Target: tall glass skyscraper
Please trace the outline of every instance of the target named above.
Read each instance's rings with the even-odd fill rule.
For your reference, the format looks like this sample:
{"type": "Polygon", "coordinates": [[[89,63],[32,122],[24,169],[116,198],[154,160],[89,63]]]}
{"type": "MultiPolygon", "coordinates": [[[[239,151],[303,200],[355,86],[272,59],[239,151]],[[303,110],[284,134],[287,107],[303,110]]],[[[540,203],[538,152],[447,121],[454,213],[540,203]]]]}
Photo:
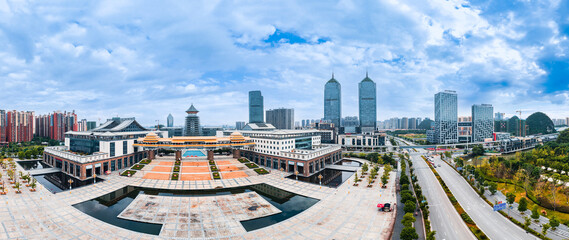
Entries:
{"type": "Polygon", "coordinates": [[[250,91],[249,94],[249,123],[263,123],[264,121],[264,112],[263,97],[260,91],[256,90],[258,91],[250,91]]]}
{"type": "Polygon", "coordinates": [[[455,91],[445,90],[444,92],[440,92],[435,95],[435,121],[434,138],[435,142],[440,144],[453,143],[458,143],[458,117],[457,94],[455,91]]]}
{"type": "Polygon", "coordinates": [[[377,120],[376,92],[376,85],[368,76],[366,71],[366,76],[359,84],[359,110],[360,126],[361,132],[371,132],[375,131],[377,120]]]}
{"type": "Polygon", "coordinates": [[[174,118],[173,117],[170,113],[167,118],[167,127],[173,127],[174,122],[174,118]]]}
{"type": "Polygon", "coordinates": [[[493,106],[490,104],[482,104],[478,105],[476,104],[472,106],[472,142],[483,142],[487,138],[492,138],[494,129],[493,110],[493,106]]]}
{"type": "Polygon", "coordinates": [[[332,73],[332,78],[325,84],[324,99],[324,120],[329,120],[333,123],[336,128],[340,128],[341,114],[341,84],[335,79],[332,73]]]}

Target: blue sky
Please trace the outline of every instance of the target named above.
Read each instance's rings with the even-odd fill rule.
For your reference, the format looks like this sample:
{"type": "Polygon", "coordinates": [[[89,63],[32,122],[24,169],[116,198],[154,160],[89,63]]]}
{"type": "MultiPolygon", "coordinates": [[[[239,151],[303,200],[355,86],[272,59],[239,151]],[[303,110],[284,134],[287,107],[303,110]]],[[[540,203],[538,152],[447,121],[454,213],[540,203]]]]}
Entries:
{"type": "Polygon", "coordinates": [[[0,1],[0,109],[32,110],[41,114],[57,110],[75,110],[80,118],[95,120],[116,116],[135,117],[147,125],[165,121],[169,112],[174,116],[176,125],[181,124],[187,108],[194,102],[204,125],[232,124],[236,121],[248,121],[247,94],[249,90],[262,90],[266,109],[284,107],[295,109],[296,120],[321,118],[323,114],[323,87],[333,72],[342,85],[343,116],[357,116],[357,83],[365,77],[366,69],[377,84],[379,120],[397,116],[433,117],[433,94],[449,88],[459,93],[459,115],[469,115],[471,105],[475,103],[492,103],[497,111],[511,115],[521,108],[525,112],[543,111],[553,118],[569,117],[569,3],[565,1],[453,1],[447,0],[411,1],[263,1],[259,3],[243,1],[0,1]]]}

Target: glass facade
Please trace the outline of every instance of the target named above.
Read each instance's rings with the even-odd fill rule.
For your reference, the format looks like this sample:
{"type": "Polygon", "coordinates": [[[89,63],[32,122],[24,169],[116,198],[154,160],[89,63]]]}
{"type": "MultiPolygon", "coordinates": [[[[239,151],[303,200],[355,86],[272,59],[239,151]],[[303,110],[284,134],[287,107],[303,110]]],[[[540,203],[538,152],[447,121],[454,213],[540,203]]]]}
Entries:
{"type": "Polygon", "coordinates": [[[329,120],[333,123],[335,127],[340,128],[341,110],[341,84],[333,77],[325,84],[324,99],[324,120],[329,120]]]}
{"type": "Polygon", "coordinates": [[[446,91],[435,94],[435,127],[434,136],[436,143],[442,144],[453,143],[458,143],[458,116],[457,95],[455,91],[450,91],[446,91]]]}
{"type": "Polygon", "coordinates": [[[359,109],[360,127],[362,132],[372,132],[375,130],[377,121],[376,90],[376,84],[368,77],[366,72],[366,77],[359,84],[359,109]]]}
{"type": "Polygon", "coordinates": [[[250,91],[249,94],[249,123],[263,123],[264,121],[264,108],[263,97],[261,93],[261,91],[250,91]]]}
{"type": "Polygon", "coordinates": [[[123,154],[127,154],[128,153],[127,148],[127,141],[123,141],[123,154]]]}
{"type": "Polygon", "coordinates": [[[70,150],[74,152],[78,152],[87,154],[91,154],[95,152],[99,152],[99,141],[94,139],[86,139],[70,137],[70,150]]]}
{"type": "Polygon", "coordinates": [[[487,138],[492,138],[493,136],[494,125],[493,114],[493,106],[490,104],[482,104],[478,105],[476,104],[472,106],[472,142],[483,142],[487,138]]]}

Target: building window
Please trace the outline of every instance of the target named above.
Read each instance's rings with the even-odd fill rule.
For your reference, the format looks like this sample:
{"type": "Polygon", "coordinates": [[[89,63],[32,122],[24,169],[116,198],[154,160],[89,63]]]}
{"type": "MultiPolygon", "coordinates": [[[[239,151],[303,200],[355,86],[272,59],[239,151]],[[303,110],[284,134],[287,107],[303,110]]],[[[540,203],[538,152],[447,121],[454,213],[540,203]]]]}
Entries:
{"type": "Polygon", "coordinates": [[[69,172],[72,176],[74,172],[74,164],[70,163],[69,172]]]}
{"type": "Polygon", "coordinates": [[[123,165],[124,168],[128,167],[128,159],[126,156],[124,159],[124,167],[123,165]]]}
{"type": "Polygon", "coordinates": [[[123,141],[123,154],[127,154],[127,141],[123,141]]]}
{"type": "Polygon", "coordinates": [[[116,162],[117,161],[113,160],[111,162],[111,171],[115,171],[116,162]]]}
{"type": "Polygon", "coordinates": [[[114,157],[115,155],[115,144],[116,143],[112,142],[110,144],[110,157],[114,157]]]}
{"type": "Polygon", "coordinates": [[[122,159],[119,159],[117,165],[119,170],[122,166],[122,159]]]}
{"type": "Polygon", "coordinates": [[[80,176],[81,172],[81,167],[78,165],[76,165],[76,171],[75,175],[78,176],[80,176]]]}

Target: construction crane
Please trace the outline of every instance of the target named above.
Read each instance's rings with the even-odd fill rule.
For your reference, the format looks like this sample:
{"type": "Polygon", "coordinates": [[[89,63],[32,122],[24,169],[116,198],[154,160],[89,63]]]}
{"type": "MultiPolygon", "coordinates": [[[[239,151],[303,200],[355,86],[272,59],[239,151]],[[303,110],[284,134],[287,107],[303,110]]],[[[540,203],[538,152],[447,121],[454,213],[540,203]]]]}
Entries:
{"type": "Polygon", "coordinates": [[[522,135],[522,110],[517,110],[516,113],[519,113],[519,124],[518,126],[519,130],[519,134],[520,138],[522,135]]]}

